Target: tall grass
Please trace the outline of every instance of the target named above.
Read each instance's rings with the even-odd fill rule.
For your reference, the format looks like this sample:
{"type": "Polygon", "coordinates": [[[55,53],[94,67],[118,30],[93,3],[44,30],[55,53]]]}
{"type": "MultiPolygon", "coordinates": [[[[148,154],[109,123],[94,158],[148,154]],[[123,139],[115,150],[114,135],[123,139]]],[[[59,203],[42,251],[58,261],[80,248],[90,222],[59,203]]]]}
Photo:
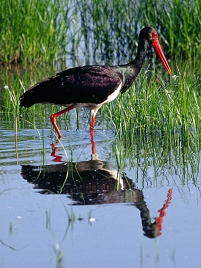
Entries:
{"type": "Polygon", "coordinates": [[[155,27],[158,31],[166,52],[168,56],[177,57],[192,58],[201,54],[201,46],[200,44],[201,34],[200,30],[201,26],[201,6],[199,0],[192,1],[180,0],[171,0],[166,3],[160,0],[137,1],[127,0],[100,1],[96,0],[90,2],[86,0],[81,0],[79,4],[80,15],[82,19],[82,30],[85,37],[85,44],[91,42],[91,46],[94,54],[94,59],[98,53],[103,56],[102,60],[114,60],[118,62],[125,61],[125,55],[127,60],[133,58],[133,52],[136,51],[137,39],[140,29],[147,25],[155,27]]]}
{"type": "Polygon", "coordinates": [[[114,102],[102,108],[101,112],[104,113],[105,108],[107,111],[109,125],[111,121],[110,116],[113,121],[113,126],[110,127],[115,129],[120,138],[125,140],[125,146],[129,148],[134,140],[136,135],[140,134],[151,135],[164,135],[164,133],[174,134],[176,132],[183,132],[189,137],[194,137],[199,138],[199,134],[201,130],[201,97],[200,93],[201,79],[201,74],[198,72],[200,65],[194,66],[190,63],[177,66],[175,72],[179,75],[174,77],[162,76],[160,71],[148,71],[151,76],[149,80],[146,71],[141,73],[136,80],[134,84],[129,90],[129,91],[122,95],[114,102]]]}
{"type": "Polygon", "coordinates": [[[200,30],[201,26],[201,9],[200,0],[171,0],[167,2],[160,0],[142,0],[138,1],[128,0],[115,0],[111,1],[103,0],[95,0],[91,1],[85,0],[40,0],[36,1],[22,0],[2,0],[0,8],[0,32],[1,36],[0,43],[0,64],[21,63],[27,63],[31,64],[36,63],[52,62],[71,59],[73,62],[67,62],[68,65],[76,65],[92,63],[124,63],[132,59],[136,51],[137,43],[137,39],[140,29],[146,25],[154,26],[158,31],[165,51],[168,57],[187,58],[185,59],[199,58],[201,54],[201,34],[200,30]]]}
{"type": "Polygon", "coordinates": [[[0,63],[6,64],[15,63],[15,64],[22,63],[29,63],[29,64],[42,62],[53,61],[55,58],[60,59],[63,55],[63,51],[65,51],[66,34],[66,30],[69,26],[68,15],[68,10],[63,0],[53,0],[49,1],[45,0],[38,1],[18,0],[9,0],[11,1],[2,0],[0,10],[0,32],[1,36],[0,43],[0,63]]]}
{"type": "MultiPolygon", "coordinates": [[[[13,128],[13,123],[18,117],[18,122],[19,128],[32,129],[39,129],[43,128],[50,129],[52,126],[49,119],[50,115],[56,112],[64,107],[60,107],[51,105],[35,105],[28,109],[25,109],[19,106],[20,102],[19,99],[23,92],[28,88],[40,81],[55,74],[52,66],[49,68],[31,68],[21,69],[17,68],[17,70],[13,71],[6,69],[3,75],[0,75],[0,121],[6,122],[8,130],[13,128]]],[[[59,127],[62,129],[68,129],[72,128],[71,123],[71,119],[73,118],[74,114],[67,113],[63,116],[58,118],[57,122],[59,127]]],[[[79,113],[78,116],[79,119],[79,113]]]]}

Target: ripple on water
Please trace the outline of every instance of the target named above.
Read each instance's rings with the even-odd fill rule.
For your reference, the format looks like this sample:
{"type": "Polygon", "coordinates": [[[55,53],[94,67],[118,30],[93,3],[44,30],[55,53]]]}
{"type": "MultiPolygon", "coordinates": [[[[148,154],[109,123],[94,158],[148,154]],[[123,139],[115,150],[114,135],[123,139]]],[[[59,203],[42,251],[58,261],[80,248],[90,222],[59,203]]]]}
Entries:
{"type": "MultiPolygon", "coordinates": [[[[20,130],[16,133],[12,130],[0,129],[0,141],[1,145],[0,150],[0,165],[13,165],[17,163],[29,163],[34,162],[41,163],[41,159],[45,157],[46,161],[52,161],[51,152],[52,152],[52,148],[51,144],[53,144],[57,138],[54,133],[47,129],[43,130],[37,129],[26,129],[20,130]]],[[[76,149],[76,155],[73,156],[76,158],[89,159],[91,155],[91,144],[89,132],[88,130],[73,130],[67,131],[63,130],[62,132],[63,136],[60,142],[56,144],[58,148],[60,154],[64,156],[68,155],[71,160],[74,153],[74,149],[76,149]]],[[[110,148],[109,144],[114,138],[114,132],[109,130],[105,131],[99,130],[95,130],[95,141],[99,151],[105,155],[109,152],[110,148]]]]}

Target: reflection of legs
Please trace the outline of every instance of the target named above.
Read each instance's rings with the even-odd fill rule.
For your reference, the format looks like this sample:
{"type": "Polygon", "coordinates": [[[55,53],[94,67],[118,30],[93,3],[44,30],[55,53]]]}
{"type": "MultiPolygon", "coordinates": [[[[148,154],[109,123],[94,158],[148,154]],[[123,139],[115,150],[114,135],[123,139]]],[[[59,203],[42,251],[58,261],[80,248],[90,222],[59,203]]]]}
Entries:
{"type": "Polygon", "coordinates": [[[74,107],[74,105],[72,105],[67,108],[63,110],[51,115],[50,118],[51,121],[53,126],[56,131],[58,135],[59,140],[62,136],[60,131],[56,123],[56,118],[64,113],[69,111],[73,109],[74,107]]]}
{"type": "Polygon", "coordinates": [[[52,157],[53,155],[54,159],[53,161],[56,162],[63,162],[62,157],[62,156],[57,154],[58,149],[59,149],[57,145],[58,142],[54,142],[56,143],[51,144],[53,150],[51,154],[52,157]]]}

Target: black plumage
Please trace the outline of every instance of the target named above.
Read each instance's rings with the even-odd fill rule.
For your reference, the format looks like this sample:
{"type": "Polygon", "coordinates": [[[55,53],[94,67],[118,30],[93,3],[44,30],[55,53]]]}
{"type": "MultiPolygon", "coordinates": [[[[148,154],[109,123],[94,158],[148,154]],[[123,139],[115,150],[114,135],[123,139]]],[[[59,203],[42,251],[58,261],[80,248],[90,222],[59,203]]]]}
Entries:
{"type": "Polygon", "coordinates": [[[80,67],[68,69],[52,77],[47,79],[40,83],[33,86],[21,96],[20,102],[20,106],[30,107],[34,104],[39,103],[48,103],[61,105],[65,105],[73,103],[90,103],[99,104],[103,102],[107,99],[108,95],[112,94],[122,81],[122,77],[121,73],[115,72],[115,67],[103,66],[84,66],[80,67]]]}

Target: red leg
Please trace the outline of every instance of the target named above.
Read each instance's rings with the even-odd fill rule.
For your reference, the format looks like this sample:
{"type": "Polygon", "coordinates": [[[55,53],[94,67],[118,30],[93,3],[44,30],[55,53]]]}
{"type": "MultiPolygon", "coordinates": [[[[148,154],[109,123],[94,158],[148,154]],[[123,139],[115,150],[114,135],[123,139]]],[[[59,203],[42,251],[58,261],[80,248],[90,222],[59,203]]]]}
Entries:
{"type": "Polygon", "coordinates": [[[62,136],[58,127],[56,123],[56,118],[64,113],[69,111],[73,109],[75,107],[72,105],[67,108],[63,110],[51,115],[50,118],[51,121],[53,126],[56,131],[58,135],[59,140],[62,136]]]}
{"type": "Polygon", "coordinates": [[[94,137],[94,133],[95,123],[95,116],[92,116],[91,120],[90,131],[90,135],[94,137]]]}
{"type": "Polygon", "coordinates": [[[96,153],[96,145],[94,139],[94,134],[95,120],[95,116],[92,116],[91,120],[90,133],[91,138],[92,150],[92,154],[95,155],[96,153]]]}

